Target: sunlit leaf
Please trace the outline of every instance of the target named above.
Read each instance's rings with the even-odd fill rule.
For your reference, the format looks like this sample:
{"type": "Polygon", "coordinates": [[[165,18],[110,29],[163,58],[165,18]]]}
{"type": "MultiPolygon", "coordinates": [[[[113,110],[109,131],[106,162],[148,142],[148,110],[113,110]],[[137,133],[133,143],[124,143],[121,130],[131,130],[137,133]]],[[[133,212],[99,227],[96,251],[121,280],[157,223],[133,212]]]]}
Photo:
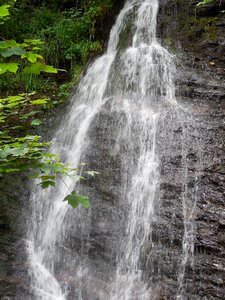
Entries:
{"type": "Polygon", "coordinates": [[[47,102],[47,98],[43,98],[45,99],[30,100],[30,103],[34,105],[40,105],[48,103],[47,102]]]}
{"type": "Polygon", "coordinates": [[[33,45],[40,45],[45,43],[39,39],[25,39],[25,42],[33,45]]]}
{"type": "Polygon", "coordinates": [[[40,119],[34,119],[33,121],[32,119],[31,125],[36,126],[38,126],[43,123],[42,122],[40,119]]]}
{"type": "Polygon", "coordinates": [[[0,49],[14,48],[17,47],[22,46],[19,44],[14,40],[3,40],[5,41],[0,41],[0,49]]]}
{"type": "Polygon", "coordinates": [[[1,6],[0,7],[0,17],[4,17],[9,15],[9,11],[10,5],[3,5],[1,6]]]}
{"type": "Polygon", "coordinates": [[[31,51],[25,53],[20,57],[23,58],[27,58],[31,63],[35,63],[38,59],[43,59],[43,57],[39,54],[37,54],[31,51]]]}
{"type": "Polygon", "coordinates": [[[57,69],[49,65],[44,65],[43,64],[42,69],[41,71],[49,73],[56,73],[59,71],[57,69]]]}
{"type": "Polygon", "coordinates": [[[33,47],[32,50],[34,51],[38,51],[43,49],[39,47],[38,47],[33,47]]]}
{"type": "Polygon", "coordinates": [[[18,65],[20,64],[16,63],[0,63],[0,74],[6,73],[8,71],[14,73],[16,73],[18,69],[18,65]]]}
{"type": "MultiPolygon", "coordinates": [[[[57,69],[49,65],[46,65],[40,62],[36,61],[31,61],[34,63],[32,63],[23,69],[24,73],[34,74],[38,75],[41,73],[39,72],[53,73],[57,73],[57,69]]],[[[35,57],[38,58],[38,55],[39,54],[35,54],[35,57]]],[[[34,59],[34,56],[31,57],[34,59]]],[[[41,57],[41,56],[39,57],[40,59],[41,57]]]]}
{"type": "Polygon", "coordinates": [[[24,99],[24,97],[19,95],[15,95],[17,96],[10,96],[4,99],[5,100],[7,100],[9,102],[17,102],[24,99]]]}

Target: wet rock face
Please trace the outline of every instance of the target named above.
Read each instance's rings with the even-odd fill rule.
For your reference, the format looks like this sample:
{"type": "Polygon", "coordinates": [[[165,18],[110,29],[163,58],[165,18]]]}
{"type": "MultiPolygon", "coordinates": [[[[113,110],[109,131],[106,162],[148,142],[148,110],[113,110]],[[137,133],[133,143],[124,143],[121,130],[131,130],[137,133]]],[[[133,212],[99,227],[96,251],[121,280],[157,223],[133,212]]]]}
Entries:
{"type": "Polygon", "coordinates": [[[106,13],[102,19],[103,20],[99,20],[97,26],[98,26],[99,34],[99,38],[107,42],[109,37],[109,34],[113,24],[114,24],[116,17],[121,9],[123,8],[125,1],[126,0],[112,0],[112,9],[108,12],[106,13]]]}
{"type": "MultiPolygon", "coordinates": [[[[182,195],[187,188],[186,203],[187,207],[194,208],[192,221],[194,232],[191,236],[194,240],[194,260],[189,258],[186,264],[183,281],[183,300],[190,299],[224,299],[225,291],[225,196],[225,161],[224,157],[225,141],[225,128],[224,124],[225,110],[225,69],[224,58],[225,16],[219,12],[223,7],[223,0],[220,7],[217,0],[215,4],[199,9],[195,12],[195,1],[160,0],[158,35],[164,46],[177,56],[177,72],[175,76],[177,100],[186,110],[191,117],[187,123],[181,126],[182,121],[175,123],[169,114],[159,127],[157,146],[160,151],[160,200],[156,207],[158,218],[153,224],[151,242],[143,247],[140,263],[146,281],[156,286],[156,299],[175,299],[179,288],[179,274],[182,262],[182,247],[184,232],[183,199],[182,195]],[[188,176],[184,187],[184,155],[188,176]],[[185,130],[188,137],[184,146],[181,141],[185,134],[185,130]],[[181,151],[185,148],[185,156],[181,151]]],[[[105,107],[93,124],[89,134],[91,151],[84,156],[84,160],[88,163],[90,169],[98,170],[104,174],[88,182],[87,190],[94,201],[92,205],[91,221],[92,225],[88,241],[90,248],[86,254],[92,263],[96,277],[103,286],[106,275],[114,271],[120,241],[124,236],[126,226],[122,220],[126,220],[126,207],[121,207],[117,200],[122,197],[118,193],[121,183],[121,165],[123,148],[116,157],[112,152],[116,136],[116,117],[111,114],[110,108],[105,107]]],[[[84,299],[92,299],[92,295],[87,293],[84,299]]]]}
{"type": "Polygon", "coordinates": [[[17,300],[28,299],[29,291],[29,283],[28,281],[25,248],[24,237],[24,230],[26,215],[28,212],[28,200],[29,196],[26,176],[22,175],[19,177],[15,176],[8,176],[1,178],[0,183],[1,196],[0,203],[0,299],[7,300],[17,300]]]}
{"type": "MultiPolygon", "coordinates": [[[[197,137],[199,144],[201,161],[200,165],[201,173],[197,186],[197,203],[195,211],[195,250],[194,265],[187,264],[185,275],[187,295],[185,299],[224,299],[225,289],[225,225],[225,188],[224,184],[225,180],[225,128],[224,124],[225,110],[225,15],[219,11],[224,9],[225,1],[215,1],[215,3],[199,9],[195,12],[194,5],[196,1],[172,1],[161,1],[159,17],[159,35],[163,43],[169,50],[177,55],[176,93],[178,101],[184,105],[193,116],[195,127],[190,135],[197,137]]],[[[179,180],[173,175],[180,167],[179,153],[165,156],[165,162],[162,166],[161,199],[161,209],[159,214],[162,222],[155,225],[155,239],[168,247],[169,251],[160,250],[157,259],[164,259],[168,267],[164,269],[161,278],[165,285],[167,297],[172,299],[177,287],[174,273],[179,263],[174,257],[181,254],[182,240],[184,229],[180,194],[181,186],[179,180]]],[[[189,149],[188,154],[190,166],[195,164],[198,151],[194,149],[189,149]]],[[[174,134],[175,141],[179,142],[178,127],[174,134]]],[[[147,265],[146,274],[151,275],[152,271],[147,265]]]]}
{"type": "MultiPolygon", "coordinates": [[[[224,125],[225,107],[225,67],[223,58],[225,29],[224,20],[224,15],[219,13],[218,2],[214,5],[210,5],[207,10],[199,9],[195,12],[194,7],[195,1],[184,1],[166,0],[161,2],[158,20],[159,24],[158,35],[161,39],[164,46],[177,56],[177,72],[175,76],[177,100],[191,117],[182,124],[182,118],[178,122],[169,115],[160,123],[157,141],[157,145],[160,155],[160,181],[159,202],[156,206],[157,219],[153,224],[151,242],[143,247],[140,264],[145,280],[155,287],[156,299],[175,299],[179,288],[179,273],[182,273],[182,246],[184,234],[183,195],[186,189],[185,203],[189,211],[195,208],[191,221],[194,233],[188,237],[194,240],[194,261],[189,257],[185,266],[183,282],[183,300],[190,299],[224,299],[225,289],[225,267],[224,263],[225,249],[225,205],[224,198],[225,162],[224,155],[225,129],[224,125]],[[187,164],[187,179],[185,179],[184,164],[187,164]],[[186,141],[182,145],[182,137],[186,141]]],[[[127,155],[126,149],[120,149],[116,157],[112,150],[117,136],[116,128],[117,120],[110,108],[106,105],[92,124],[89,134],[91,151],[85,154],[83,161],[87,162],[90,169],[97,170],[103,173],[86,184],[86,189],[93,201],[92,206],[90,233],[86,238],[90,248],[84,254],[92,264],[92,275],[95,274],[94,282],[99,286],[96,296],[109,279],[111,273],[115,272],[116,258],[120,244],[125,235],[127,208],[122,206],[118,201],[121,197],[120,190],[122,174],[121,164],[123,155],[127,155]]],[[[88,291],[88,287],[83,289],[84,293],[84,299],[93,299],[93,291],[88,291]]],[[[190,224],[186,224],[186,228],[191,230],[190,224]]],[[[107,289],[103,299],[107,299],[107,289]]],[[[133,174],[127,174],[128,178],[133,174]]]]}

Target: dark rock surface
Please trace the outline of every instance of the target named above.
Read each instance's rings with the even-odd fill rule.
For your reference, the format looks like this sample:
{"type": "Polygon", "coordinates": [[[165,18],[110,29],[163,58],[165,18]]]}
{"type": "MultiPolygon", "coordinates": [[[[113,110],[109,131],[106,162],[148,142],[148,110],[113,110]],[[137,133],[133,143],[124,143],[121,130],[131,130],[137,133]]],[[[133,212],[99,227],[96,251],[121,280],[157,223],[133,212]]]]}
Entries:
{"type": "Polygon", "coordinates": [[[14,175],[4,177],[0,179],[0,188],[1,192],[0,201],[0,299],[5,300],[9,300],[13,299],[20,300],[25,299],[29,293],[29,285],[27,273],[27,260],[24,239],[24,232],[26,219],[26,215],[28,212],[28,202],[29,196],[27,180],[27,176],[23,174],[19,177],[14,175]]]}
{"type": "MultiPolygon", "coordinates": [[[[158,34],[164,46],[172,53],[176,55],[177,72],[175,76],[177,101],[187,110],[188,119],[183,118],[185,124],[181,125],[181,121],[175,122],[168,116],[164,121],[159,130],[158,145],[161,154],[161,171],[160,202],[157,208],[158,214],[158,219],[153,225],[152,239],[154,246],[150,243],[144,247],[141,264],[146,282],[155,285],[156,295],[155,299],[176,299],[179,288],[179,273],[182,273],[182,247],[184,232],[183,201],[182,197],[185,188],[187,192],[185,203],[190,211],[194,208],[193,218],[186,224],[186,228],[194,231],[188,237],[193,240],[194,249],[189,249],[189,257],[184,269],[183,286],[181,290],[183,300],[224,299],[225,289],[225,122],[225,15],[220,12],[224,9],[225,1],[219,1],[201,8],[195,9],[196,1],[161,0],[160,4],[158,34]],[[187,179],[184,187],[184,162],[187,163],[187,179]],[[181,140],[186,134],[188,137],[183,146],[181,140]],[[181,148],[185,149],[185,161],[181,148]],[[193,261],[191,255],[192,250],[194,255],[193,261]],[[170,140],[171,144],[165,143],[170,140]]],[[[89,259],[93,260],[93,269],[103,277],[102,273],[112,271],[115,266],[115,257],[124,232],[124,225],[121,219],[126,219],[126,207],[122,207],[117,203],[118,193],[118,188],[121,182],[121,166],[122,156],[127,154],[125,149],[121,148],[117,157],[112,152],[115,143],[117,118],[111,114],[110,107],[106,106],[92,125],[90,134],[91,153],[87,153],[84,160],[88,162],[91,169],[100,170],[104,175],[96,178],[89,182],[89,190],[91,197],[96,200],[92,205],[92,217],[93,224],[91,232],[89,259]],[[103,230],[100,225],[104,223],[108,225],[103,230]],[[102,264],[107,264],[106,270],[101,269],[102,264]]],[[[86,295],[86,299],[92,299],[90,295],[86,295]]]]}
{"type": "MultiPolygon", "coordinates": [[[[225,15],[220,11],[224,10],[225,1],[215,1],[215,3],[195,10],[196,1],[161,1],[159,17],[159,35],[164,45],[173,53],[177,54],[177,76],[176,80],[177,92],[177,99],[186,106],[193,117],[193,128],[190,132],[190,142],[197,138],[200,149],[196,149],[188,149],[188,162],[189,173],[194,167],[196,159],[200,150],[200,163],[199,168],[201,172],[197,185],[197,201],[194,220],[195,234],[194,265],[187,264],[185,275],[187,293],[184,299],[224,299],[225,291],[225,211],[225,91],[225,15]]],[[[163,221],[156,225],[155,233],[161,244],[168,245],[168,253],[164,250],[159,251],[157,260],[165,260],[167,268],[161,271],[161,279],[164,284],[168,299],[174,299],[174,293],[176,286],[174,274],[180,262],[174,257],[181,252],[182,235],[184,230],[183,226],[180,194],[181,186],[179,180],[173,173],[178,171],[180,167],[179,152],[175,157],[168,155],[162,168],[161,203],[160,217],[163,221]]],[[[174,133],[175,140],[179,140],[179,136],[174,133]]],[[[147,269],[147,273],[152,271],[147,269]]]]}

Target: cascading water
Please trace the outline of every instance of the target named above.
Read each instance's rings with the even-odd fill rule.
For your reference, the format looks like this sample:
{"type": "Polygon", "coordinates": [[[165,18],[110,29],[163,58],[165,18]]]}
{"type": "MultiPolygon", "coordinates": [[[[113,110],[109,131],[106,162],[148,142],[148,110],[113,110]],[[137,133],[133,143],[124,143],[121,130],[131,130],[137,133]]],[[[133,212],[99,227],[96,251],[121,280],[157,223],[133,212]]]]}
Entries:
{"type": "MultiPolygon", "coordinates": [[[[120,152],[121,160],[121,179],[117,200],[125,210],[123,223],[124,231],[117,249],[117,256],[108,276],[99,285],[89,259],[79,251],[75,253],[68,248],[65,242],[69,235],[79,236],[78,242],[82,244],[82,237],[90,239],[90,219],[93,212],[80,208],[74,211],[62,200],[68,192],[67,187],[72,191],[75,187],[74,182],[67,177],[65,184],[59,181],[56,188],[39,192],[34,189],[31,201],[32,214],[28,237],[28,248],[32,294],[32,299],[59,300],[71,299],[136,300],[159,299],[160,282],[155,282],[153,274],[146,280],[143,270],[143,257],[148,253],[145,263],[151,266],[151,262],[157,250],[153,237],[153,224],[157,222],[160,215],[160,172],[161,158],[158,140],[169,119],[179,124],[184,132],[181,142],[184,180],[182,197],[184,216],[184,225],[183,252],[181,256],[181,267],[178,271],[177,298],[182,297],[186,264],[193,255],[194,231],[193,222],[197,191],[191,205],[187,208],[188,187],[187,183],[188,173],[186,161],[187,153],[185,125],[188,121],[187,112],[175,101],[175,90],[173,82],[174,69],[173,56],[157,42],[156,33],[158,0],[128,0],[120,14],[111,32],[109,45],[106,53],[90,66],[70,104],[70,110],[56,135],[51,151],[57,153],[72,165],[77,165],[91,147],[89,132],[92,125],[103,110],[108,109],[108,113],[117,117],[114,126],[116,134],[110,155],[115,156],[120,152]],[[82,289],[88,289],[95,293],[96,298],[88,292],[84,295],[82,289]],[[70,287],[72,280],[75,288],[70,287]],[[62,276],[59,269],[63,270],[62,276]],[[126,39],[125,43],[120,40],[126,39]]],[[[114,243],[108,239],[109,246],[114,243]]],[[[102,174],[104,177],[104,170],[99,170],[102,174]]],[[[197,183],[199,175],[195,175],[197,183]]]]}

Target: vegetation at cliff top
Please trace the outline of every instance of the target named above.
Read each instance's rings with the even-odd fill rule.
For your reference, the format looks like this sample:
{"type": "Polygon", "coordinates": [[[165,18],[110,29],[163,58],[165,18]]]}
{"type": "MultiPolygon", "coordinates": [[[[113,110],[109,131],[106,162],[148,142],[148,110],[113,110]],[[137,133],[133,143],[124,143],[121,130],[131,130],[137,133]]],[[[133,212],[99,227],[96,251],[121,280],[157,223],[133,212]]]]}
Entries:
{"type": "MultiPolygon", "coordinates": [[[[1,125],[0,138],[0,175],[15,172],[19,172],[29,169],[35,170],[33,176],[41,180],[40,184],[43,189],[55,185],[55,177],[70,176],[81,179],[77,174],[78,169],[62,163],[57,155],[45,151],[49,144],[48,142],[42,142],[42,137],[32,134],[34,128],[42,123],[40,118],[46,110],[56,105],[62,101],[61,96],[67,95],[64,88],[64,94],[58,85],[63,81],[60,74],[68,73],[67,78],[75,80],[88,61],[90,56],[102,50],[102,42],[97,39],[96,24],[111,6],[111,2],[107,0],[76,1],[75,7],[73,1],[66,0],[62,1],[35,1],[32,5],[28,0],[17,1],[0,1],[0,24],[2,35],[0,39],[0,88],[1,92],[0,107],[0,121],[1,125]],[[46,87],[50,88],[46,94],[46,87]]],[[[85,207],[90,206],[87,197],[80,196],[73,192],[64,199],[73,207],[77,207],[80,203],[85,207]]],[[[94,172],[86,172],[93,176],[94,172]]]]}

